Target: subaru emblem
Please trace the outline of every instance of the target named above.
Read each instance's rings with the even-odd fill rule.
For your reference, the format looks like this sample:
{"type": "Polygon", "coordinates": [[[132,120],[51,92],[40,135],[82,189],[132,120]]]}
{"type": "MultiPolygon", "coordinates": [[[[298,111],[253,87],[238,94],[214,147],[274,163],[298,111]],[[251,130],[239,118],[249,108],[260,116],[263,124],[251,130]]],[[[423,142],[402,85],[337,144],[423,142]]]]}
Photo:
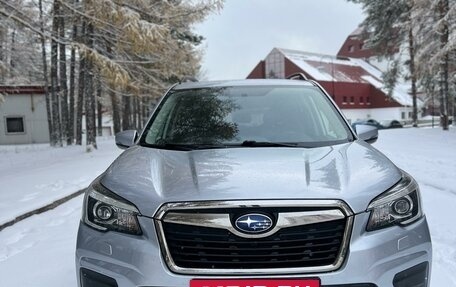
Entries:
{"type": "Polygon", "coordinates": [[[271,218],[265,215],[261,214],[251,213],[253,214],[246,214],[239,217],[235,220],[235,227],[239,230],[245,233],[260,233],[265,232],[272,228],[273,222],[271,218]]]}

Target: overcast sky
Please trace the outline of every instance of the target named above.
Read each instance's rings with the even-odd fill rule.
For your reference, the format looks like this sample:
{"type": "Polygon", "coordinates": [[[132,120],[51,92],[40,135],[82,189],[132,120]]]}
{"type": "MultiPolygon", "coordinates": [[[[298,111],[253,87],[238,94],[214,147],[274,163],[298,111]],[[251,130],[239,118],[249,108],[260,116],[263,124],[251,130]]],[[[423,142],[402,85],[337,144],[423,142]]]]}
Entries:
{"type": "Polygon", "coordinates": [[[236,79],[244,79],[260,60],[264,59],[273,47],[296,49],[311,52],[330,54],[336,54],[346,38],[358,25],[364,19],[360,6],[341,0],[226,0],[222,11],[209,17],[206,21],[196,27],[196,31],[206,38],[203,45],[206,51],[204,56],[203,69],[205,78],[209,80],[236,79]]]}

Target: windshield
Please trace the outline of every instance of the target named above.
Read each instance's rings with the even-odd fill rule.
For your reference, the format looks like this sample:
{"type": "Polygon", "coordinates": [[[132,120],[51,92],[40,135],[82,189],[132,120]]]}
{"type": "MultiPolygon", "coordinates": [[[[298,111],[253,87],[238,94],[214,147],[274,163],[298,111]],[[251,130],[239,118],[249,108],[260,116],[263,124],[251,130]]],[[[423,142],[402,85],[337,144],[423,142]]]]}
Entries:
{"type": "Polygon", "coordinates": [[[180,145],[228,146],[244,145],[253,146],[257,143],[278,143],[300,146],[311,147],[329,145],[348,142],[352,139],[352,135],[339,114],[323,93],[315,87],[291,86],[249,86],[245,87],[228,87],[178,90],[168,93],[149,122],[142,138],[140,144],[148,146],[180,145]]]}

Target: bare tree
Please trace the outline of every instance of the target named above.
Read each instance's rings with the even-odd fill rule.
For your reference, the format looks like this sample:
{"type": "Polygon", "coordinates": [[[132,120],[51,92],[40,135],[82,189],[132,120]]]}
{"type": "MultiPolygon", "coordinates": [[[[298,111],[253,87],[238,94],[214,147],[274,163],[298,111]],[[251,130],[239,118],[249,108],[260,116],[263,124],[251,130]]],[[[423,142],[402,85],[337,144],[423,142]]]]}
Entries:
{"type": "MultiPolygon", "coordinates": [[[[76,113],[76,145],[82,145],[82,122],[84,102],[85,80],[86,58],[80,50],[79,55],[79,63],[78,86],[77,108],[76,113]]],[[[83,44],[83,37],[86,32],[86,24],[84,20],[82,23],[82,29],[80,34],[81,36],[81,41],[83,44]]]]}
{"type": "Polygon", "coordinates": [[[45,98],[47,117],[48,127],[51,145],[56,145],[57,141],[52,135],[55,135],[54,130],[53,132],[52,115],[51,104],[49,92],[48,69],[47,57],[46,48],[46,40],[44,36],[44,27],[45,23],[44,22],[43,11],[42,0],[39,0],[39,8],[40,30],[42,33],[40,36],[41,47],[41,51],[43,67],[43,80],[44,84],[45,98]]]}
{"type": "Polygon", "coordinates": [[[122,117],[122,130],[128,130],[132,128],[131,121],[131,97],[127,96],[122,96],[122,104],[123,108],[122,117]]]}
{"type": "Polygon", "coordinates": [[[97,114],[96,112],[97,118],[97,134],[98,136],[102,136],[102,132],[103,128],[102,126],[103,120],[102,114],[103,110],[102,99],[102,87],[101,80],[99,76],[96,77],[97,83],[96,103],[97,109],[97,114]]]}
{"type": "MultiPolygon", "coordinates": [[[[67,144],[73,144],[75,132],[75,108],[76,110],[75,101],[75,87],[76,65],[76,49],[73,47],[71,47],[70,66],[69,92],[69,111],[68,130],[69,132],[67,140],[67,144]]],[[[76,42],[77,32],[77,25],[73,23],[72,34],[72,40],[76,42]]]]}
{"type": "MultiPolygon", "coordinates": [[[[448,53],[445,53],[440,61],[440,68],[439,72],[440,78],[440,108],[442,127],[445,131],[449,129],[448,125],[449,98],[449,81],[448,77],[449,61],[449,57],[448,53]]],[[[438,3],[439,19],[442,19],[440,26],[439,32],[440,36],[440,47],[443,51],[448,43],[449,32],[448,25],[447,21],[443,20],[446,16],[449,10],[449,0],[440,0],[438,3]]]]}
{"type": "MultiPolygon", "coordinates": [[[[60,57],[59,65],[60,87],[59,86],[60,102],[61,103],[60,110],[61,115],[62,135],[62,139],[66,141],[68,145],[72,143],[69,140],[70,136],[68,135],[71,133],[69,120],[68,99],[67,73],[67,68],[66,61],[67,63],[66,52],[66,45],[63,43],[59,43],[59,59],[60,57]]],[[[62,6],[59,11],[58,23],[59,25],[59,35],[60,39],[65,39],[65,19],[64,10],[62,6]]]]}
{"type": "MultiPolygon", "coordinates": [[[[85,83],[84,87],[85,101],[85,108],[86,130],[86,145],[88,152],[93,148],[97,149],[96,138],[95,115],[95,104],[94,81],[94,66],[92,58],[87,58],[86,63],[85,83]]],[[[94,29],[93,25],[89,23],[86,30],[87,46],[91,50],[94,46],[94,29]]]]}
{"type": "Polygon", "coordinates": [[[58,44],[56,40],[58,36],[59,23],[58,18],[60,8],[59,1],[54,1],[53,9],[52,34],[54,38],[51,41],[51,84],[52,106],[52,121],[53,131],[51,143],[54,142],[60,146],[62,146],[61,127],[60,118],[59,96],[58,77],[58,44]]]}

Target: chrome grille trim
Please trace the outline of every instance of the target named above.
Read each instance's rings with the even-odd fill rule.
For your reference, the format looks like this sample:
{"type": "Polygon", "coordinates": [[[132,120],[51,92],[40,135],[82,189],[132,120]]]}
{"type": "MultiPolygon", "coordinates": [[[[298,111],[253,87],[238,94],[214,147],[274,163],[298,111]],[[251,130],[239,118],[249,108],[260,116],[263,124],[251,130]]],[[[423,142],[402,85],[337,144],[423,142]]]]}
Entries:
{"type": "Polygon", "coordinates": [[[277,222],[273,228],[266,233],[252,234],[243,233],[234,228],[231,222],[229,214],[213,214],[187,213],[169,212],[163,220],[164,222],[171,223],[207,227],[220,228],[228,230],[232,233],[240,237],[247,238],[263,238],[271,235],[283,228],[326,222],[345,218],[345,215],[338,209],[333,209],[329,210],[300,212],[279,213],[277,222]]]}
{"type": "MultiPolygon", "coordinates": [[[[204,275],[274,275],[315,273],[330,272],[339,269],[346,257],[353,224],[353,213],[345,202],[337,200],[253,200],[251,201],[214,201],[192,202],[169,203],[165,204],[159,209],[154,217],[155,223],[162,252],[167,265],[172,272],[181,274],[204,275]],[[185,268],[178,266],[174,262],[167,244],[163,226],[163,222],[207,227],[222,228],[226,229],[236,235],[242,234],[243,238],[250,238],[251,235],[241,233],[232,227],[230,219],[228,214],[212,214],[208,213],[202,214],[187,212],[193,210],[237,208],[263,208],[266,207],[297,208],[321,208],[326,210],[320,211],[321,217],[316,216],[315,211],[295,212],[301,215],[298,220],[290,218],[289,213],[280,213],[278,221],[282,215],[282,221],[279,228],[279,220],[274,228],[270,231],[261,235],[268,234],[265,237],[277,232],[283,224],[293,224],[293,226],[298,226],[306,224],[305,220],[312,220],[312,223],[317,223],[346,218],[346,225],[340,250],[338,256],[333,264],[329,265],[313,267],[283,268],[245,269],[219,269],[185,268]],[[186,211],[185,216],[178,211],[186,211]],[[201,215],[205,215],[204,219],[201,215]],[[298,224],[300,222],[305,224],[298,224]]],[[[251,237],[254,238],[259,238],[260,233],[251,237]]]]}

